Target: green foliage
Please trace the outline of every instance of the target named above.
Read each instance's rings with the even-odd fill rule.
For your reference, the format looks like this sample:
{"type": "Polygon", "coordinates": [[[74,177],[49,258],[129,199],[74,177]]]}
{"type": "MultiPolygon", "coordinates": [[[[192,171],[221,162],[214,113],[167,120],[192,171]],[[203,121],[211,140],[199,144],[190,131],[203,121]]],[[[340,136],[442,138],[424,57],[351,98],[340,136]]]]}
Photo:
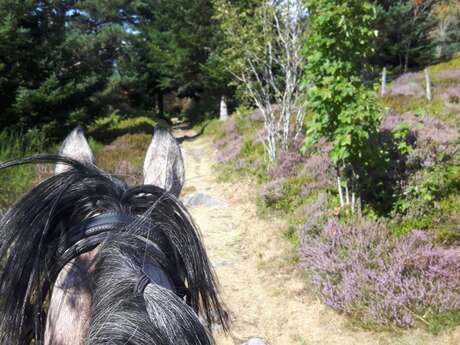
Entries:
{"type": "MultiPolygon", "coordinates": [[[[45,142],[45,137],[42,132],[36,130],[23,133],[4,130],[0,133],[0,163],[11,159],[20,158],[30,155],[39,153],[43,150],[45,142]]],[[[0,171],[0,209],[7,208],[18,199],[20,195],[26,191],[32,184],[36,175],[35,167],[29,166],[20,166],[0,171]]]]}
{"type": "Polygon", "coordinates": [[[412,150],[413,149],[411,145],[407,142],[407,138],[409,134],[411,129],[409,125],[405,123],[402,123],[395,127],[392,133],[393,138],[396,148],[399,152],[400,154],[404,155],[408,155],[412,150]]]}
{"type": "MultiPolygon", "coordinates": [[[[9,19],[0,23],[0,110],[2,114],[0,125],[21,128],[29,128],[41,126],[48,136],[56,138],[75,125],[87,123],[94,115],[100,106],[97,94],[103,90],[113,71],[114,61],[117,55],[117,49],[126,33],[115,16],[110,20],[104,19],[114,9],[108,3],[99,1],[76,1],[68,4],[58,1],[48,1],[42,2],[5,0],[0,3],[0,17],[9,19]]],[[[118,6],[126,5],[126,1],[116,1],[118,6]]]]}
{"type": "Polygon", "coordinates": [[[434,56],[435,50],[435,46],[432,41],[432,37],[431,33],[436,24],[436,19],[432,14],[432,10],[436,0],[427,0],[419,2],[412,0],[393,1],[389,0],[376,0],[377,16],[377,20],[375,26],[379,33],[375,54],[373,57],[373,64],[381,66],[394,66],[405,71],[410,67],[419,67],[431,62],[434,56]]]}
{"type": "Polygon", "coordinates": [[[146,133],[153,134],[154,127],[165,124],[150,117],[144,116],[139,116],[131,118],[124,118],[116,112],[114,112],[108,116],[98,118],[88,127],[88,134],[98,140],[105,142],[109,142],[118,137],[130,133],[146,133]]]}
{"type": "Polygon", "coordinates": [[[304,50],[304,55],[307,61],[305,68],[304,86],[307,90],[307,108],[312,114],[307,130],[306,147],[313,145],[323,136],[334,144],[330,155],[337,165],[354,177],[363,177],[372,164],[381,162],[379,153],[375,146],[369,144],[376,134],[381,118],[381,113],[376,101],[374,92],[364,87],[360,76],[365,60],[372,51],[372,43],[376,33],[371,29],[375,16],[374,8],[369,2],[353,0],[348,1],[314,0],[306,2],[311,15],[309,31],[304,50]]]}
{"type": "Polygon", "coordinates": [[[437,0],[433,12],[436,17],[438,22],[433,34],[437,50],[436,52],[438,57],[442,59],[448,58],[460,51],[460,3],[456,0],[437,0]]]}
{"type": "Polygon", "coordinates": [[[419,172],[412,176],[403,192],[395,202],[392,214],[393,219],[390,223],[390,228],[396,235],[404,235],[415,229],[427,230],[433,232],[437,240],[442,243],[450,243],[459,238],[457,229],[458,223],[456,216],[460,211],[458,200],[458,196],[460,193],[460,168],[457,164],[449,166],[437,166],[430,169],[426,169],[419,172]]]}
{"type": "MultiPolygon", "coordinates": [[[[273,39],[274,32],[265,26],[263,20],[269,15],[269,8],[263,0],[242,0],[238,1],[214,0],[214,6],[216,11],[215,18],[220,24],[220,28],[223,33],[221,49],[215,57],[231,74],[240,78],[248,75],[248,58],[254,60],[258,57],[264,56],[265,43],[273,39]]],[[[245,83],[251,81],[247,79],[243,82],[235,78],[231,83],[238,88],[238,93],[244,98],[248,97],[245,83]]]]}

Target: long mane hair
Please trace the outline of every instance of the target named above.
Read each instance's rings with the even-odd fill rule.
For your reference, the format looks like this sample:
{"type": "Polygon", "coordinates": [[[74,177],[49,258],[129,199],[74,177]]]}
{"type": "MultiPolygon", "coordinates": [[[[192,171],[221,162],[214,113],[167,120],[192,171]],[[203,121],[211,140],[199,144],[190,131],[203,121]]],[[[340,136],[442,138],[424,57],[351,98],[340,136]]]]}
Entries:
{"type": "Polygon", "coordinates": [[[91,282],[92,300],[90,323],[86,338],[81,341],[86,344],[124,344],[201,345],[213,343],[210,331],[211,324],[216,323],[227,329],[227,315],[218,296],[216,280],[197,229],[190,215],[175,195],[153,185],[130,187],[122,180],[106,173],[93,166],[60,156],[42,155],[29,158],[9,161],[0,165],[0,169],[26,164],[46,163],[67,165],[71,168],[42,182],[25,195],[5,214],[0,223],[0,345],[42,344],[52,286],[64,266],[82,254],[98,248],[94,262],[91,282]],[[166,273],[174,289],[151,282],[140,292],[135,287],[152,267],[166,273]],[[127,220],[100,228],[86,229],[80,225],[87,220],[102,214],[124,215],[127,220]]]}

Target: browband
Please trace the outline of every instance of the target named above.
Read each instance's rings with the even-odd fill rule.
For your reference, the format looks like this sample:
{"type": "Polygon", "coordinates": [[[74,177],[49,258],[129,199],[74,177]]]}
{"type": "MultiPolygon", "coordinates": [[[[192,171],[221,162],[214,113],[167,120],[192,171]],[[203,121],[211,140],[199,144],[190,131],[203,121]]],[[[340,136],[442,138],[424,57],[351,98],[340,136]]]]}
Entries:
{"type": "Polygon", "coordinates": [[[111,229],[117,225],[128,225],[140,220],[140,218],[135,216],[128,215],[120,213],[108,213],[95,216],[84,220],[78,224],[70,228],[68,233],[69,235],[69,239],[71,243],[75,242],[81,239],[82,237],[94,235],[111,229]]]}
{"type": "MultiPolygon", "coordinates": [[[[84,239],[94,238],[98,243],[99,241],[95,239],[103,235],[101,234],[109,231],[118,225],[130,225],[137,222],[136,226],[144,227],[148,230],[151,230],[152,224],[137,216],[130,215],[119,213],[108,213],[95,216],[84,220],[78,224],[70,228],[68,234],[68,243],[76,244],[80,241],[84,239]]],[[[175,283],[176,293],[180,298],[185,298],[186,302],[190,302],[190,293],[189,289],[185,287],[182,281],[174,279],[175,283]]],[[[135,286],[134,292],[138,294],[142,294],[146,287],[152,280],[144,273],[139,279],[135,286]]],[[[160,258],[166,262],[167,261],[167,257],[157,244],[151,240],[145,239],[160,258]]],[[[169,274],[163,268],[162,270],[170,277],[171,271],[169,274]]],[[[75,248],[69,248],[66,252],[69,250],[75,250],[75,248]]]]}

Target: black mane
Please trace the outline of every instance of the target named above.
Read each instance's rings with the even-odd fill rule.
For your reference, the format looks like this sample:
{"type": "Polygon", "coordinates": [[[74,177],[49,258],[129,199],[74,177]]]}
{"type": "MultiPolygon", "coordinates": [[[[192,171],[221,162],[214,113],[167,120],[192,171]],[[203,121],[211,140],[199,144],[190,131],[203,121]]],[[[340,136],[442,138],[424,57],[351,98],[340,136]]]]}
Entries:
{"type": "MultiPolygon", "coordinates": [[[[43,342],[43,329],[50,294],[60,268],[81,253],[93,249],[97,244],[100,248],[94,277],[95,295],[88,344],[104,343],[127,344],[210,344],[211,342],[193,312],[203,315],[208,325],[217,322],[227,329],[226,314],[218,297],[216,281],[196,226],[181,202],[172,194],[152,185],[144,185],[131,188],[125,182],[98,169],[61,156],[42,155],[23,159],[10,161],[0,165],[0,170],[18,165],[42,163],[55,164],[59,162],[70,165],[72,169],[49,178],[35,187],[13,206],[0,221],[0,343],[7,345],[29,344],[34,337],[36,345],[43,342]],[[149,255],[148,241],[156,243],[170,260],[160,265],[177,268],[177,275],[189,293],[189,308],[175,293],[150,283],[141,297],[133,294],[132,284],[142,275],[142,266],[149,255]],[[76,227],[83,221],[96,215],[110,213],[124,214],[134,217],[134,221],[126,225],[116,225],[109,231],[90,236],[83,233],[75,238],[69,237],[68,230],[76,227]],[[155,318],[161,317],[167,314],[172,328],[155,325],[155,318]],[[117,310],[112,310],[110,304],[122,298],[117,310]],[[180,320],[187,325],[179,327],[173,323],[180,320]],[[109,307],[112,318],[104,318],[109,307]],[[137,322],[139,327],[130,329],[133,322],[137,322]],[[112,325],[115,320],[121,324],[116,327],[112,325]],[[108,280],[108,271],[114,279],[108,280]],[[109,330],[104,334],[104,326],[109,330]],[[118,326],[120,333],[115,333],[118,326]]],[[[159,258],[152,254],[152,261],[159,258]]]]}

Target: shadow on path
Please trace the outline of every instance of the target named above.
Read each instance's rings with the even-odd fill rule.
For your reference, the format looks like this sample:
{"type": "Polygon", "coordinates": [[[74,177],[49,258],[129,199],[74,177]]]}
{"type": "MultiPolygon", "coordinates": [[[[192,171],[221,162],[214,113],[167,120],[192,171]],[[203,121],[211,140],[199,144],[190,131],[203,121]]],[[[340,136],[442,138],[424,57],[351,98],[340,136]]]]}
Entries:
{"type": "MultiPolygon", "coordinates": [[[[201,136],[204,132],[204,131],[208,124],[206,123],[197,133],[191,136],[185,135],[181,137],[176,137],[176,140],[180,143],[182,143],[186,141],[192,141],[196,139],[201,136]]],[[[191,129],[191,125],[188,124],[184,126],[183,124],[177,127],[177,129],[182,129],[180,130],[187,129],[191,129]]]]}

